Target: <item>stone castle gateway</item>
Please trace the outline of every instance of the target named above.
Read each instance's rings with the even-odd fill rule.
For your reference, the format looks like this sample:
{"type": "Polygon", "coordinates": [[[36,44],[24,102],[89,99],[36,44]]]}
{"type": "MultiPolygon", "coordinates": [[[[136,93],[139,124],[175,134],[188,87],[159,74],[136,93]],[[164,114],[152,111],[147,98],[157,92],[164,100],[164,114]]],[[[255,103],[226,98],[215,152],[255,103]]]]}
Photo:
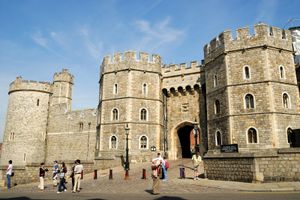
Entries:
{"type": "MultiPolygon", "coordinates": [[[[74,78],[67,69],[55,74],[52,83],[44,82],[28,81],[18,77],[11,84],[9,90],[9,100],[1,159],[2,169],[9,159],[14,161],[17,182],[21,183],[35,180],[39,163],[46,162],[49,166],[55,160],[71,163],[76,159],[82,160],[88,173],[95,169],[120,165],[125,152],[125,125],[129,126],[129,154],[131,162],[148,162],[156,153],[150,150],[152,146],[172,159],[189,158],[195,149],[195,143],[204,157],[206,176],[211,179],[246,181],[271,181],[300,180],[300,150],[296,147],[299,142],[297,131],[300,127],[299,96],[299,64],[295,63],[292,32],[258,23],[254,28],[254,35],[249,34],[249,28],[238,29],[236,38],[228,31],[223,32],[204,47],[204,61],[200,64],[194,61],[188,64],[164,65],[159,55],[151,55],[129,51],[104,57],[100,70],[99,89],[99,103],[96,109],[72,110],[72,90],[74,78]],[[239,153],[220,153],[220,145],[238,144],[239,153]]],[[[2,170],[2,179],[5,174],[2,170]]]]}

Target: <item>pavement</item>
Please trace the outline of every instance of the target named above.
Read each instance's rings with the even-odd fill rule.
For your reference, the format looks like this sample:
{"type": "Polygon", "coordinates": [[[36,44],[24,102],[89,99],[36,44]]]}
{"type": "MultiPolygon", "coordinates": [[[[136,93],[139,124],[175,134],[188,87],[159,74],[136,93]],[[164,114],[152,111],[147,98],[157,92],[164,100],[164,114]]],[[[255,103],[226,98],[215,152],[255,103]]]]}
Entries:
{"type": "MultiPolygon", "coordinates": [[[[170,161],[170,168],[168,171],[168,181],[161,181],[161,194],[179,194],[212,193],[224,193],[228,192],[232,193],[239,192],[300,192],[300,182],[285,182],[263,183],[248,183],[228,181],[210,180],[202,178],[199,180],[193,180],[192,162],[188,159],[182,159],[184,160],[170,161]],[[185,173],[186,177],[184,179],[180,178],[179,168],[185,167],[185,173]]],[[[84,175],[81,185],[82,190],[80,194],[88,193],[117,194],[138,194],[151,193],[152,184],[150,162],[148,163],[138,163],[130,165],[129,178],[128,180],[124,180],[124,170],[121,166],[119,167],[112,168],[113,172],[113,179],[109,180],[109,169],[98,171],[98,177],[95,181],[93,178],[93,173],[84,175]],[[146,179],[142,179],[142,173],[143,169],[146,169],[146,179]]],[[[49,180],[45,182],[45,190],[41,192],[38,188],[38,182],[16,186],[9,190],[1,187],[1,194],[10,193],[20,193],[18,194],[35,192],[48,193],[56,193],[56,187],[53,187],[51,181],[49,180]]],[[[71,193],[70,186],[71,182],[68,178],[68,185],[67,183],[68,191],[65,193],[71,193]]],[[[49,178],[52,174],[48,174],[49,178]]]]}

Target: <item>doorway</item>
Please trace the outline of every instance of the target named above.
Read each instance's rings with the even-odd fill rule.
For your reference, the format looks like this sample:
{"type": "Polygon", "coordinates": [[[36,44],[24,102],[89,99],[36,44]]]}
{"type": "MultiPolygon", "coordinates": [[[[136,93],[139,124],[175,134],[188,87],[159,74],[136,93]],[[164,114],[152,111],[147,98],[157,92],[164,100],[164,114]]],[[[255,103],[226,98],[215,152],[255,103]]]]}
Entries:
{"type": "Polygon", "coordinates": [[[188,125],[181,128],[177,131],[178,135],[179,142],[178,151],[178,155],[180,158],[180,154],[182,158],[190,158],[192,157],[191,150],[193,144],[194,146],[193,128],[193,126],[188,125]]]}

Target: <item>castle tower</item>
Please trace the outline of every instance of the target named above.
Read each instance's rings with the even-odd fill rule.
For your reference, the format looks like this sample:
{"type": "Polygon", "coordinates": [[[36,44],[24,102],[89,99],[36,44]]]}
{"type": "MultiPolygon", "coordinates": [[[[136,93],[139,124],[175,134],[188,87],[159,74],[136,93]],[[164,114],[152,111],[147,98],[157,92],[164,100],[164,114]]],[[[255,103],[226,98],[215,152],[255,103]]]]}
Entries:
{"type": "Polygon", "coordinates": [[[274,27],[270,27],[264,24],[259,24],[254,26],[255,35],[249,35],[249,28],[242,28],[237,30],[237,37],[233,39],[230,31],[226,31],[221,34],[204,47],[205,57],[205,68],[206,86],[208,125],[208,141],[209,149],[217,148],[222,144],[231,144],[238,143],[240,151],[275,148],[289,147],[288,139],[287,135],[288,129],[298,128],[300,122],[298,108],[299,95],[297,85],[293,55],[291,36],[290,31],[284,30],[274,27]]]}
{"type": "Polygon", "coordinates": [[[45,156],[45,148],[46,132],[49,104],[49,100],[51,93],[51,88],[50,83],[44,82],[28,81],[22,80],[22,77],[17,77],[15,81],[10,84],[9,93],[9,99],[3,145],[1,160],[2,165],[6,165],[8,160],[13,160],[13,164],[16,166],[22,166],[34,163],[44,162],[45,156]]]}
{"type": "Polygon", "coordinates": [[[55,106],[60,104],[64,104],[66,105],[66,109],[69,111],[71,110],[72,100],[72,93],[73,79],[74,79],[73,75],[71,75],[67,69],[63,69],[62,72],[56,73],[54,74],[52,90],[53,94],[51,98],[51,106],[55,106]]]}
{"type": "Polygon", "coordinates": [[[157,150],[161,150],[162,118],[162,104],[161,83],[161,58],[157,55],[150,56],[145,53],[140,53],[138,59],[135,52],[127,52],[123,54],[117,52],[112,58],[108,56],[104,58],[101,68],[100,85],[100,90],[98,126],[98,130],[96,150],[96,156],[104,158],[110,156],[124,155],[125,147],[125,125],[128,124],[129,129],[129,152],[131,160],[138,160],[150,158],[151,154],[150,146],[155,146],[157,150]]]}

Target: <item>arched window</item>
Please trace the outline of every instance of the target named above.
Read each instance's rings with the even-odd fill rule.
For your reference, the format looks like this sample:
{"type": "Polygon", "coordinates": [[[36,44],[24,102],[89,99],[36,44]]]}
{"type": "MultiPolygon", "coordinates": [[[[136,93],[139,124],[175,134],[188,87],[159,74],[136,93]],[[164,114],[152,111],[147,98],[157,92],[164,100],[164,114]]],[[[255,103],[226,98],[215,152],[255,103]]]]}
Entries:
{"type": "Polygon", "coordinates": [[[257,132],[254,128],[250,128],[247,133],[248,139],[248,143],[258,143],[257,136],[257,132]]]}
{"type": "Polygon", "coordinates": [[[79,131],[83,131],[83,122],[79,122],[79,131]]]}
{"type": "Polygon", "coordinates": [[[245,97],[245,108],[248,109],[254,108],[254,99],[253,95],[249,94],[248,93],[245,97]]]}
{"type": "Polygon", "coordinates": [[[214,87],[218,86],[218,77],[216,73],[214,76],[213,82],[214,80],[214,87]]]}
{"type": "Polygon", "coordinates": [[[117,109],[115,109],[117,108],[113,109],[112,114],[112,120],[115,121],[119,120],[119,114],[117,109]]]}
{"type": "Polygon", "coordinates": [[[220,112],[220,104],[219,100],[216,100],[215,103],[215,114],[219,114],[220,112]]]}
{"type": "Polygon", "coordinates": [[[285,70],[283,66],[280,66],[279,69],[280,78],[283,79],[285,79],[285,70]]]}
{"type": "Polygon", "coordinates": [[[286,108],[290,108],[290,102],[289,95],[286,93],[284,93],[282,97],[283,103],[283,107],[286,108]]]}
{"type": "Polygon", "coordinates": [[[143,95],[147,95],[147,84],[145,82],[142,86],[142,93],[143,95]]]}
{"type": "Polygon", "coordinates": [[[117,137],[115,136],[111,136],[110,141],[110,149],[117,149],[117,137]]]}
{"type": "Polygon", "coordinates": [[[11,132],[9,138],[10,141],[13,141],[15,136],[14,132],[11,132]]]}
{"type": "Polygon", "coordinates": [[[142,110],[141,108],[140,115],[140,120],[145,121],[147,120],[147,111],[144,107],[142,110]]]}
{"type": "Polygon", "coordinates": [[[113,93],[114,94],[118,94],[118,84],[114,84],[113,93]]]}
{"type": "Polygon", "coordinates": [[[148,149],[148,140],[146,136],[141,136],[140,139],[140,149],[148,149]]]}
{"type": "Polygon", "coordinates": [[[39,106],[40,102],[39,98],[38,100],[37,98],[37,106],[39,106]]]}
{"type": "Polygon", "coordinates": [[[244,69],[244,79],[250,79],[251,78],[250,74],[250,70],[249,66],[245,66],[244,69]]]}
{"type": "Polygon", "coordinates": [[[215,135],[215,142],[216,146],[218,146],[222,145],[222,141],[221,132],[219,131],[217,131],[215,135]]]}

